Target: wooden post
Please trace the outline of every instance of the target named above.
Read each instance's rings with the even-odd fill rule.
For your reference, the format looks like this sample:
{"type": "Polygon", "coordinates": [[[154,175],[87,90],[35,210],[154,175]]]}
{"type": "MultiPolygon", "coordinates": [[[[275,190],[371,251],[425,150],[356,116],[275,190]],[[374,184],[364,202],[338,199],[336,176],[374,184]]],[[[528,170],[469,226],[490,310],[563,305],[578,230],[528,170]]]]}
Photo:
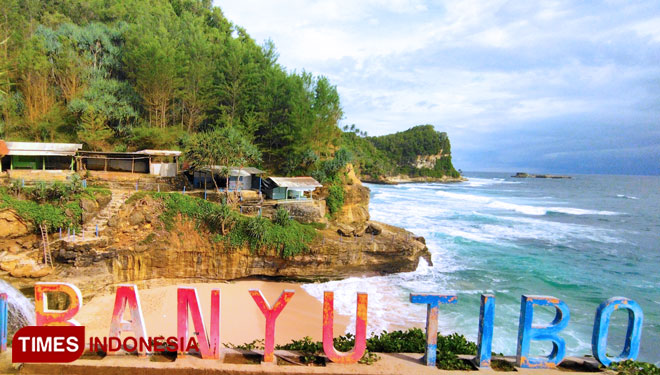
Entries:
{"type": "Polygon", "coordinates": [[[105,158],[104,159],[104,171],[107,172],[107,163],[108,165],[107,161],[107,157],[105,158]]]}
{"type": "Polygon", "coordinates": [[[45,162],[46,156],[42,156],[42,170],[43,170],[47,169],[45,167],[45,162]]]}
{"type": "Polygon", "coordinates": [[[134,173],[135,162],[135,158],[133,156],[132,159],[132,166],[131,173],[134,173]]]}

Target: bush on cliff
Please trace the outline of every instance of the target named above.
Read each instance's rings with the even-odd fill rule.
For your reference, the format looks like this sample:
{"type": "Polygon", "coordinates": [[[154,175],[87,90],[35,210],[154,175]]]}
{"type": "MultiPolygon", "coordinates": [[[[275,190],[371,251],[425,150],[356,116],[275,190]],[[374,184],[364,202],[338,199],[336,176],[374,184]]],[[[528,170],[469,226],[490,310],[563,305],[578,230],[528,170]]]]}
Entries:
{"type": "Polygon", "coordinates": [[[194,220],[197,225],[205,225],[211,232],[216,234],[215,241],[225,241],[231,248],[238,248],[248,245],[253,252],[263,248],[275,249],[281,257],[291,257],[308,250],[308,246],[316,236],[316,232],[313,226],[299,223],[290,219],[286,222],[276,216],[273,221],[260,217],[251,217],[242,215],[231,209],[230,205],[213,203],[200,198],[185,195],[178,193],[147,193],[164,202],[164,210],[160,217],[166,228],[171,229],[175,219],[179,214],[194,220]]]}
{"type": "Polygon", "coordinates": [[[20,181],[14,180],[8,187],[0,189],[0,208],[14,208],[20,217],[35,224],[35,230],[44,222],[49,231],[55,231],[61,228],[68,228],[79,230],[82,219],[82,210],[80,201],[83,197],[94,200],[97,196],[110,194],[110,190],[97,188],[83,188],[79,177],[75,174],[71,181],[67,183],[56,182],[51,184],[40,182],[31,187],[24,187],[20,181]]]}
{"type": "Polygon", "coordinates": [[[341,210],[344,203],[344,193],[343,186],[337,183],[333,183],[329,188],[328,192],[328,196],[326,199],[326,205],[331,215],[333,215],[341,210]]]}

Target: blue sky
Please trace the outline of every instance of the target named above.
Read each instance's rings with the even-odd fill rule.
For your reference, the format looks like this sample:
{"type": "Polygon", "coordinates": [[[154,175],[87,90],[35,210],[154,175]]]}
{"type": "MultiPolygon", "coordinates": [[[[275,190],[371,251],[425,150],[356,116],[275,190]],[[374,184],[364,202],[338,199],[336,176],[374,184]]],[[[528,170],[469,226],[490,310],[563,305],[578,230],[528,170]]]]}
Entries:
{"type": "Polygon", "coordinates": [[[259,43],[269,38],[273,40],[280,55],[279,62],[289,70],[306,71],[326,76],[337,86],[345,114],[341,124],[353,124],[372,135],[382,135],[429,123],[449,134],[455,166],[466,171],[518,171],[572,173],[660,174],[660,1],[513,1],[329,0],[303,1],[214,0],[230,20],[243,27],[259,43]]]}

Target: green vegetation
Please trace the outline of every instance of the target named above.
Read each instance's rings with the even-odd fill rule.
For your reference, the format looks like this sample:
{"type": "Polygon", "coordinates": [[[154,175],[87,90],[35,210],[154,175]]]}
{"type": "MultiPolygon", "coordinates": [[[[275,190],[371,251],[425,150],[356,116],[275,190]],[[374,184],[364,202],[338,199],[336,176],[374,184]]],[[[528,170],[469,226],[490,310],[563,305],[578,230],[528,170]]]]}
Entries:
{"type": "Polygon", "coordinates": [[[261,161],[261,153],[256,146],[251,143],[237,130],[231,127],[227,127],[210,131],[193,134],[184,141],[185,149],[185,159],[189,162],[192,167],[205,167],[215,165],[219,165],[224,166],[223,170],[217,171],[211,168],[212,179],[217,191],[218,187],[215,178],[217,172],[226,179],[226,186],[229,186],[230,171],[227,167],[232,166],[242,168],[261,161]]]}
{"type": "MultiPolygon", "coordinates": [[[[370,364],[377,360],[375,353],[425,353],[426,341],[425,333],[420,328],[413,328],[406,331],[383,332],[379,335],[374,335],[367,339],[367,349],[360,363],[370,364]]],[[[467,370],[472,369],[471,365],[459,359],[458,354],[476,355],[477,351],[476,344],[467,340],[464,336],[455,333],[447,336],[438,334],[437,365],[440,369],[451,370],[467,370]]],[[[306,337],[301,340],[294,340],[288,344],[275,347],[279,349],[300,351],[303,355],[301,359],[304,363],[312,363],[318,361],[318,357],[323,351],[322,342],[314,342],[310,337],[306,337]]],[[[351,334],[334,338],[335,348],[340,351],[349,351],[354,347],[355,337],[351,334]]]]}
{"type": "Polygon", "coordinates": [[[444,133],[436,133],[430,125],[383,137],[368,137],[353,126],[342,133],[338,125],[343,113],[336,87],[325,77],[316,77],[306,72],[289,72],[277,62],[279,56],[271,40],[258,45],[243,28],[230,22],[210,0],[76,0],[62,1],[8,0],[3,3],[0,20],[0,138],[17,141],[82,142],[86,150],[127,151],[148,148],[173,148],[185,150],[187,161],[195,165],[211,164],[230,165],[259,164],[272,172],[290,175],[312,175],[320,181],[331,181],[352,156],[358,172],[375,177],[400,173],[425,176],[456,175],[448,155],[430,169],[411,169],[410,164],[417,154],[430,155],[441,151],[449,155],[449,141],[444,133]]]}
{"type": "Polygon", "coordinates": [[[328,196],[326,198],[326,203],[329,213],[333,215],[340,211],[343,205],[344,201],[344,191],[342,185],[337,183],[333,183],[329,188],[328,192],[328,196]]]}
{"type": "Polygon", "coordinates": [[[412,177],[441,177],[446,176],[459,177],[459,173],[454,169],[451,160],[451,147],[447,134],[443,132],[436,132],[432,125],[420,125],[402,132],[378,137],[367,137],[365,133],[356,128],[346,128],[342,138],[344,147],[348,148],[356,157],[355,165],[361,174],[376,178],[383,176],[402,174],[412,177]],[[423,167],[418,169],[415,164],[418,156],[440,155],[441,152],[443,156],[434,163],[432,168],[423,167]]]}
{"type": "Polygon", "coordinates": [[[164,209],[160,217],[167,229],[171,229],[175,219],[179,214],[195,221],[196,225],[205,225],[207,229],[216,235],[215,241],[225,241],[231,248],[239,248],[248,245],[253,252],[262,249],[274,249],[284,258],[295,256],[308,250],[308,246],[317,236],[314,226],[299,223],[288,218],[288,211],[284,220],[284,213],[278,212],[272,221],[259,216],[253,217],[242,215],[232,210],[230,205],[213,203],[200,198],[185,195],[177,193],[135,193],[127,202],[134,201],[148,195],[163,201],[164,209]]]}
{"type": "Polygon", "coordinates": [[[660,375],[660,368],[653,364],[631,360],[627,360],[616,363],[612,363],[608,368],[616,372],[617,375],[660,375]]]}
{"type": "Polygon", "coordinates": [[[271,40],[258,45],[243,28],[230,22],[210,0],[80,0],[60,1],[8,0],[3,3],[0,21],[0,138],[12,140],[67,142],[83,142],[86,149],[122,151],[149,148],[182,148],[187,135],[221,129],[232,129],[261,150],[266,167],[278,172],[284,171],[284,167],[299,168],[294,161],[303,160],[302,155],[311,155],[320,160],[330,159],[338,148],[341,134],[337,124],[343,115],[337,91],[327,78],[314,76],[306,72],[289,72],[277,62],[278,54],[271,40]]]}
{"type": "Polygon", "coordinates": [[[49,184],[41,182],[33,186],[23,187],[21,181],[12,181],[9,186],[0,189],[0,209],[11,208],[15,210],[21,218],[35,224],[35,230],[44,222],[50,231],[54,231],[60,228],[71,228],[79,231],[82,218],[82,209],[79,201],[83,198],[95,200],[97,196],[111,194],[109,190],[100,188],[83,188],[79,177],[75,174],[69,183],[56,182],[49,184]]]}

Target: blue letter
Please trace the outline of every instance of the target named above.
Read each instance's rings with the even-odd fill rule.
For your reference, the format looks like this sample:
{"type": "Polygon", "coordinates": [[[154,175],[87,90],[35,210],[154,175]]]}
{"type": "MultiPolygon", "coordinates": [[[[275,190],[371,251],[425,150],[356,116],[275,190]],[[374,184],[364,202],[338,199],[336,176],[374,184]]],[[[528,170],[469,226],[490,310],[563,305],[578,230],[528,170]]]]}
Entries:
{"type": "Polygon", "coordinates": [[[595,358],[604,366],[608,366],[613,362],[618,362],[629,359],[634,360],[637,358],[639,352],[643,319],[643,313],[641,308],[635,301],[622,297],[613,297],[604,302],[598,307],[595,318],[592,340],[592,351],[595,358]],[[618,309],[628,309],[628,324],[624,347],[620,355],[615,358],[609,358],[606,354],[608,331],[610,323],[610,318],[613,312],[618,309]]]}
{"type": "Polygon", "coordinates": [[[570,317],[568,306],[562,301],[554,297],[542,296],[529,296],[523,295],[521,298],[521,310],[519,327],[517,357],[517,365],[522,368],[554,368],[562,361],[565,355],[565,341],[557,334],[568,325],[570,317]],[[556,310],[556,314],[554,319],[550,325],[544,326],[532,326],[534,305],[543,306],[553,306],[556,310]],[[532,340],[545,341],[551,341],[553,344],[553,349],[550,355],[546,357],[529,357],[530,343],[532,340]]]}
{"type": "Polygon", "coordinates": [[[7,349],[7,337],[8,323],[7,325],[8,319],[8,297],[6,293],[1,293],[0,296],[0,352],[5,352],[7,349]]]}
{"type": "Polygon", "coordinates": [[[425,358],[427,366],[435,366],[436,362],[437,336],[438,330],[438,304],[457,304],[457,296],[455,295],[418,294],[410,294],[410,303],[427,304],[427,315],[426,326],[427,344],[425,358]]]}
{"type": "Polygon", "coordinates": [[[495,296],[488,294],[486,295],[481,295],[481,303],[479,320],[478,343],[478,367],[490,367],[492,348],[492,344],[494,320],[495,300],[495,296]]]}

